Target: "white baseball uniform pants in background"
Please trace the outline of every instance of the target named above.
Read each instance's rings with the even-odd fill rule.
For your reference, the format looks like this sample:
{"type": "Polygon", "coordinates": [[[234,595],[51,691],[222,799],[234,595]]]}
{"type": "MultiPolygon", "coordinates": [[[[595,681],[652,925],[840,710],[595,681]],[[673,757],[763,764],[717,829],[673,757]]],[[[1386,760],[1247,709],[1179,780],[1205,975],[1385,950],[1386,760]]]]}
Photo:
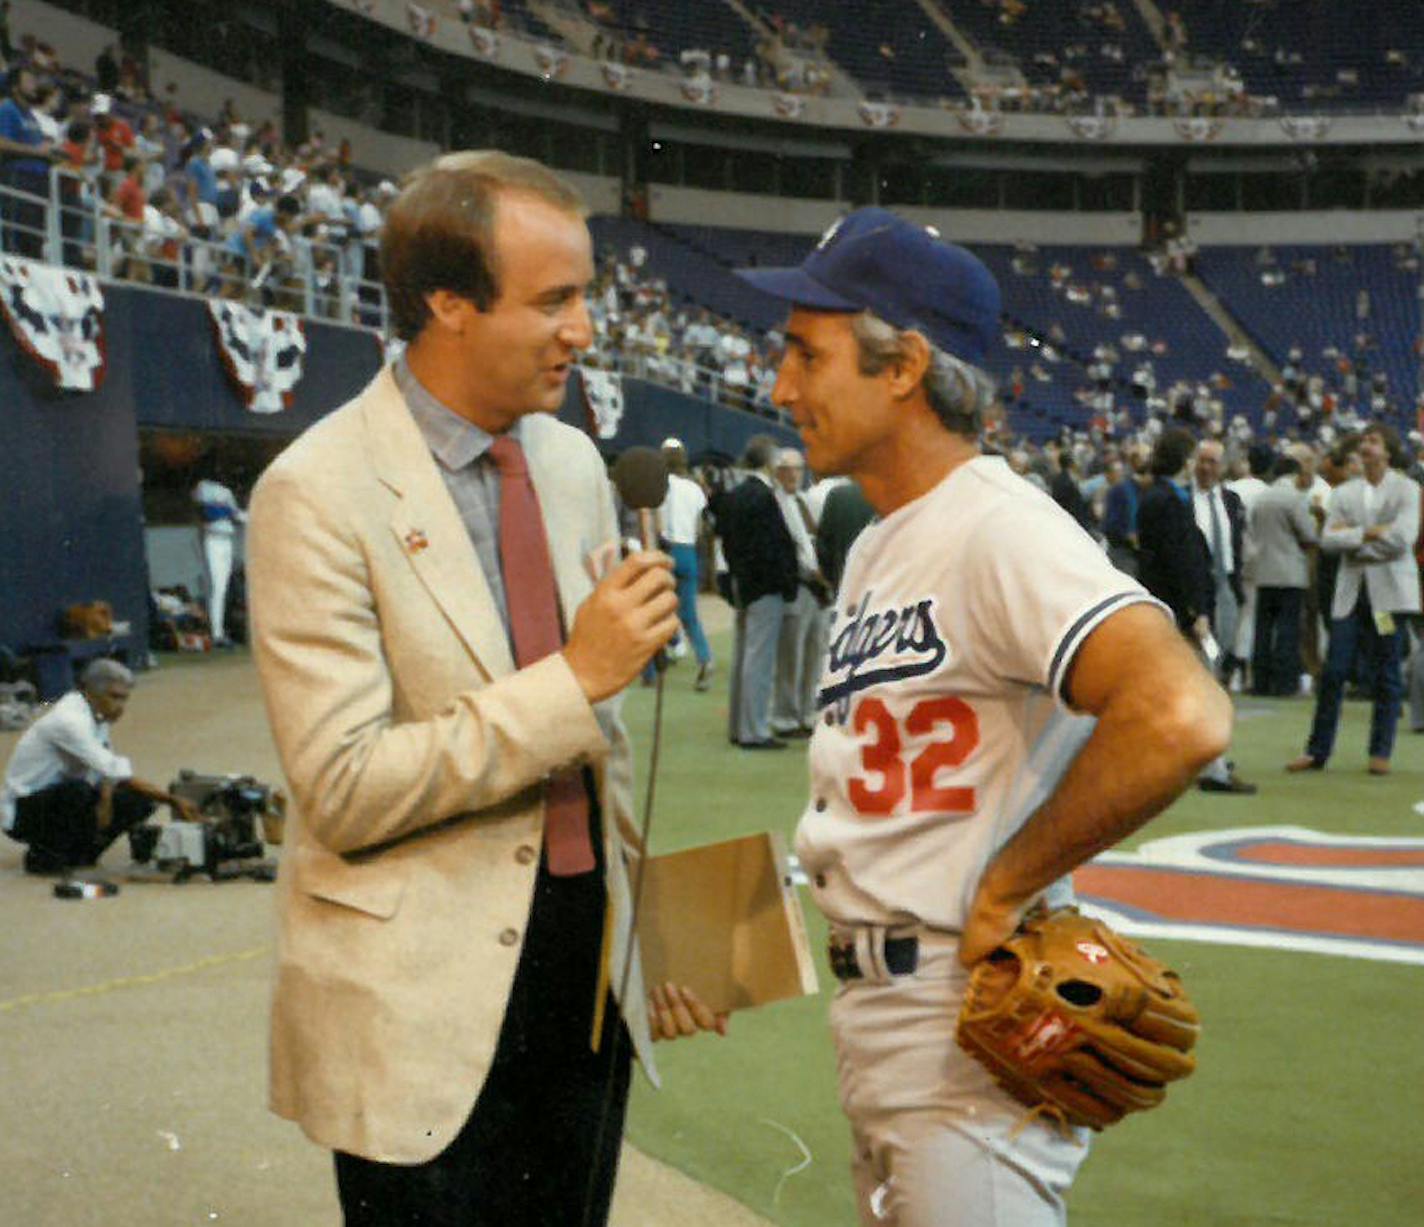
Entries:
{"type": "Polygon", "coordinates": [[[203,536],[204,552],[208,576],[208,610],[212,636],[215,641],[225,639],[225,604],[232,568],[234,549],[233,535],[205,532],[203,536]]]}
{"type": "Polygon", "coordinates": [[[1029,1111],[996,1086],[986,1069],[961,1049],[955,1040],[956,1022],[969,973],[957,963],[957,934],[922,934],[917,972],[895,977],[884,971],[883,929],[853,929],[863,978],[842,983],[832,1003],[831,1020],[837,1048],[841,1103],[852,1125],[852,1171],[862,1227],[1064,1227],[1067,1191],[1089,1148],[1087,1129],[1064,1130],[1042,1116],[1026,1120],[1029,1111]]]}

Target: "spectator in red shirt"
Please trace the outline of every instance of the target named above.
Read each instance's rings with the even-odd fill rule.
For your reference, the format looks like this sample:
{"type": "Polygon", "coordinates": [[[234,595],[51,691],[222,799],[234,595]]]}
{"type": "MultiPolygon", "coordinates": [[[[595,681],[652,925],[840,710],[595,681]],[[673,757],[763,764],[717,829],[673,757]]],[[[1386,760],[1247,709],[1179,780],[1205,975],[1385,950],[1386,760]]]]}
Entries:
{"type": "Polygon", "coordinates": [[[61,145],[64,166],[77,172],[82,172],[89,167],[94,151],[92,138],[94,126],[88,121],[76,119],[68,125],[64,140],[61,145]]]}
{"type": "Polygon", "coordinates": [[[137,156],[128,156],[122,163],[124,177],[114,189],[110,202],[125,221],[143,222],[147,197],[143,184],[144,163],[137,156]]]}
{"type": "Polygon", "coordinates": [[[144,162],[131,154],[123,163],[124,176],[113,190],[105,211],[110,218],[125,223],[113,231],[116,248],[125,254],[124,269],[118,274],[134,281],[147,282],[150,278],[147,262],[137,257],[142,249],[142,230],[147,202],[147,195],[143,186],[144,162]]]}
{"type": "Polygon", "coordinates": [[[135,143],[135,134],[127,121],[112,112],[112,99],[106,94],[96,94],[90,104],[98,142],[104,153],[104,172],[117,175],[125,171],[125,160],[135,143]]]}

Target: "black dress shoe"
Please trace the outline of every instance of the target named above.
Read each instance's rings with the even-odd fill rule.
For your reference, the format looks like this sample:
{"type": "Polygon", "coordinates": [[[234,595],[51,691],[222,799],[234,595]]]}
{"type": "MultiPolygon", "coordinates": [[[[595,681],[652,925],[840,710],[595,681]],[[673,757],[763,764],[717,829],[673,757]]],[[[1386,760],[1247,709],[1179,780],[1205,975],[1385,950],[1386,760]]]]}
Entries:
{"type": "Polygon", "coordinates": [[[739,748],[747,750],[783,750],[787,748],[787,742],[774,737],[754,740],[744,740],[737,743],[739,748]]]}

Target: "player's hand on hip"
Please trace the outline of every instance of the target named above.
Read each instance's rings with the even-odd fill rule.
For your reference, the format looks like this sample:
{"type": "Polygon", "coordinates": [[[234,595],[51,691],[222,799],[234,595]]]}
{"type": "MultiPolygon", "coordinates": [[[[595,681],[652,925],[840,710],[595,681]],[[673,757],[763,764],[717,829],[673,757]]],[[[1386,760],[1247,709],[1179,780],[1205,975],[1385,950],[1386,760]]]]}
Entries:
{"type": "Polygon", "coordinates": [[[728,1013],[714,1013],[689,987],[667,983],[653,988],[649,994],[649,1018],[652,1038],[656,1041],[696,1035],[699,1031],[713,1031],[725,1037],[728,1027],[728,1013]]]}
{"type": "Polygon", "coordinates": [[[677,601],[670,557],[658,551],[644,551],[629,556],[601,582],[579,608],[563,654],[590,703],[606,699],[632,682],[656,651],[669,642],[677,630],[677,601]]]}
{"type": "Polygon", "coordinates": [[[1028,906],[997,899],[981,889],[970,908],[963,926],[958,957],[963,966],[972,967],[1014,934],[1028,906]]]}

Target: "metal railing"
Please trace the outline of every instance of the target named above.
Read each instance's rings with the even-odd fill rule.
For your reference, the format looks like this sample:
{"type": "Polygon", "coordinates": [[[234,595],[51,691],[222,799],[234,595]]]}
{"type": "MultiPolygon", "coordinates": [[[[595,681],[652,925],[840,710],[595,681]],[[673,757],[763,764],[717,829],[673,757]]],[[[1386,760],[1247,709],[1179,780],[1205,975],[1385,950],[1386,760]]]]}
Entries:
{"type": "Polygon", "coordinates": [[[104,280],[147,285],[183,295],[224,298],[301,314],[311,318],[386,331],[387,310],[384,286],[363,274],[375,266],[376,244],[355,237],[342,243],[279,231],[255,254],[238,238],[196,234],[174,218],[158,229],[124,216],[103,200],[93,176],[57,165],[48,174],[48,193],[41,195],[7,182],[0,186],[0,242],[5,254],[23,256],[93,274],[104,280]]]}
{"type": "MultiPolygon", "coordinates": [[[[332,243],[295,236],[255,265],[231,238],[219,240],[166,229],[161,232],[121,215],[103,200],[92,177],[58,165],[48,172],[49,193],[42,195],[0,182],[0,246],[3,252],[93,274],[104,281],[141,285],[184,296],[237,300],[387,334],[387,304],[383,285],[362,275],[378,248],[371,242],[332,243]]],[[[728,378],[726,370],[681,357],[601,347],[584,359],[589,367],[615,371],[778,422],[791,421],[757,386],[728,378]]]]}
{"type": "Polygon", "coordinates": [[[643,352],[600,349],[583,356],[582,364],[591,368],[611,371],[657,384],[727,407],[751,413],[781,423],[790,424],[790,417],[770,401],[769,396],[752,384],[727,379],[725,370],[703,365],[691,359],[643,352]]]}

